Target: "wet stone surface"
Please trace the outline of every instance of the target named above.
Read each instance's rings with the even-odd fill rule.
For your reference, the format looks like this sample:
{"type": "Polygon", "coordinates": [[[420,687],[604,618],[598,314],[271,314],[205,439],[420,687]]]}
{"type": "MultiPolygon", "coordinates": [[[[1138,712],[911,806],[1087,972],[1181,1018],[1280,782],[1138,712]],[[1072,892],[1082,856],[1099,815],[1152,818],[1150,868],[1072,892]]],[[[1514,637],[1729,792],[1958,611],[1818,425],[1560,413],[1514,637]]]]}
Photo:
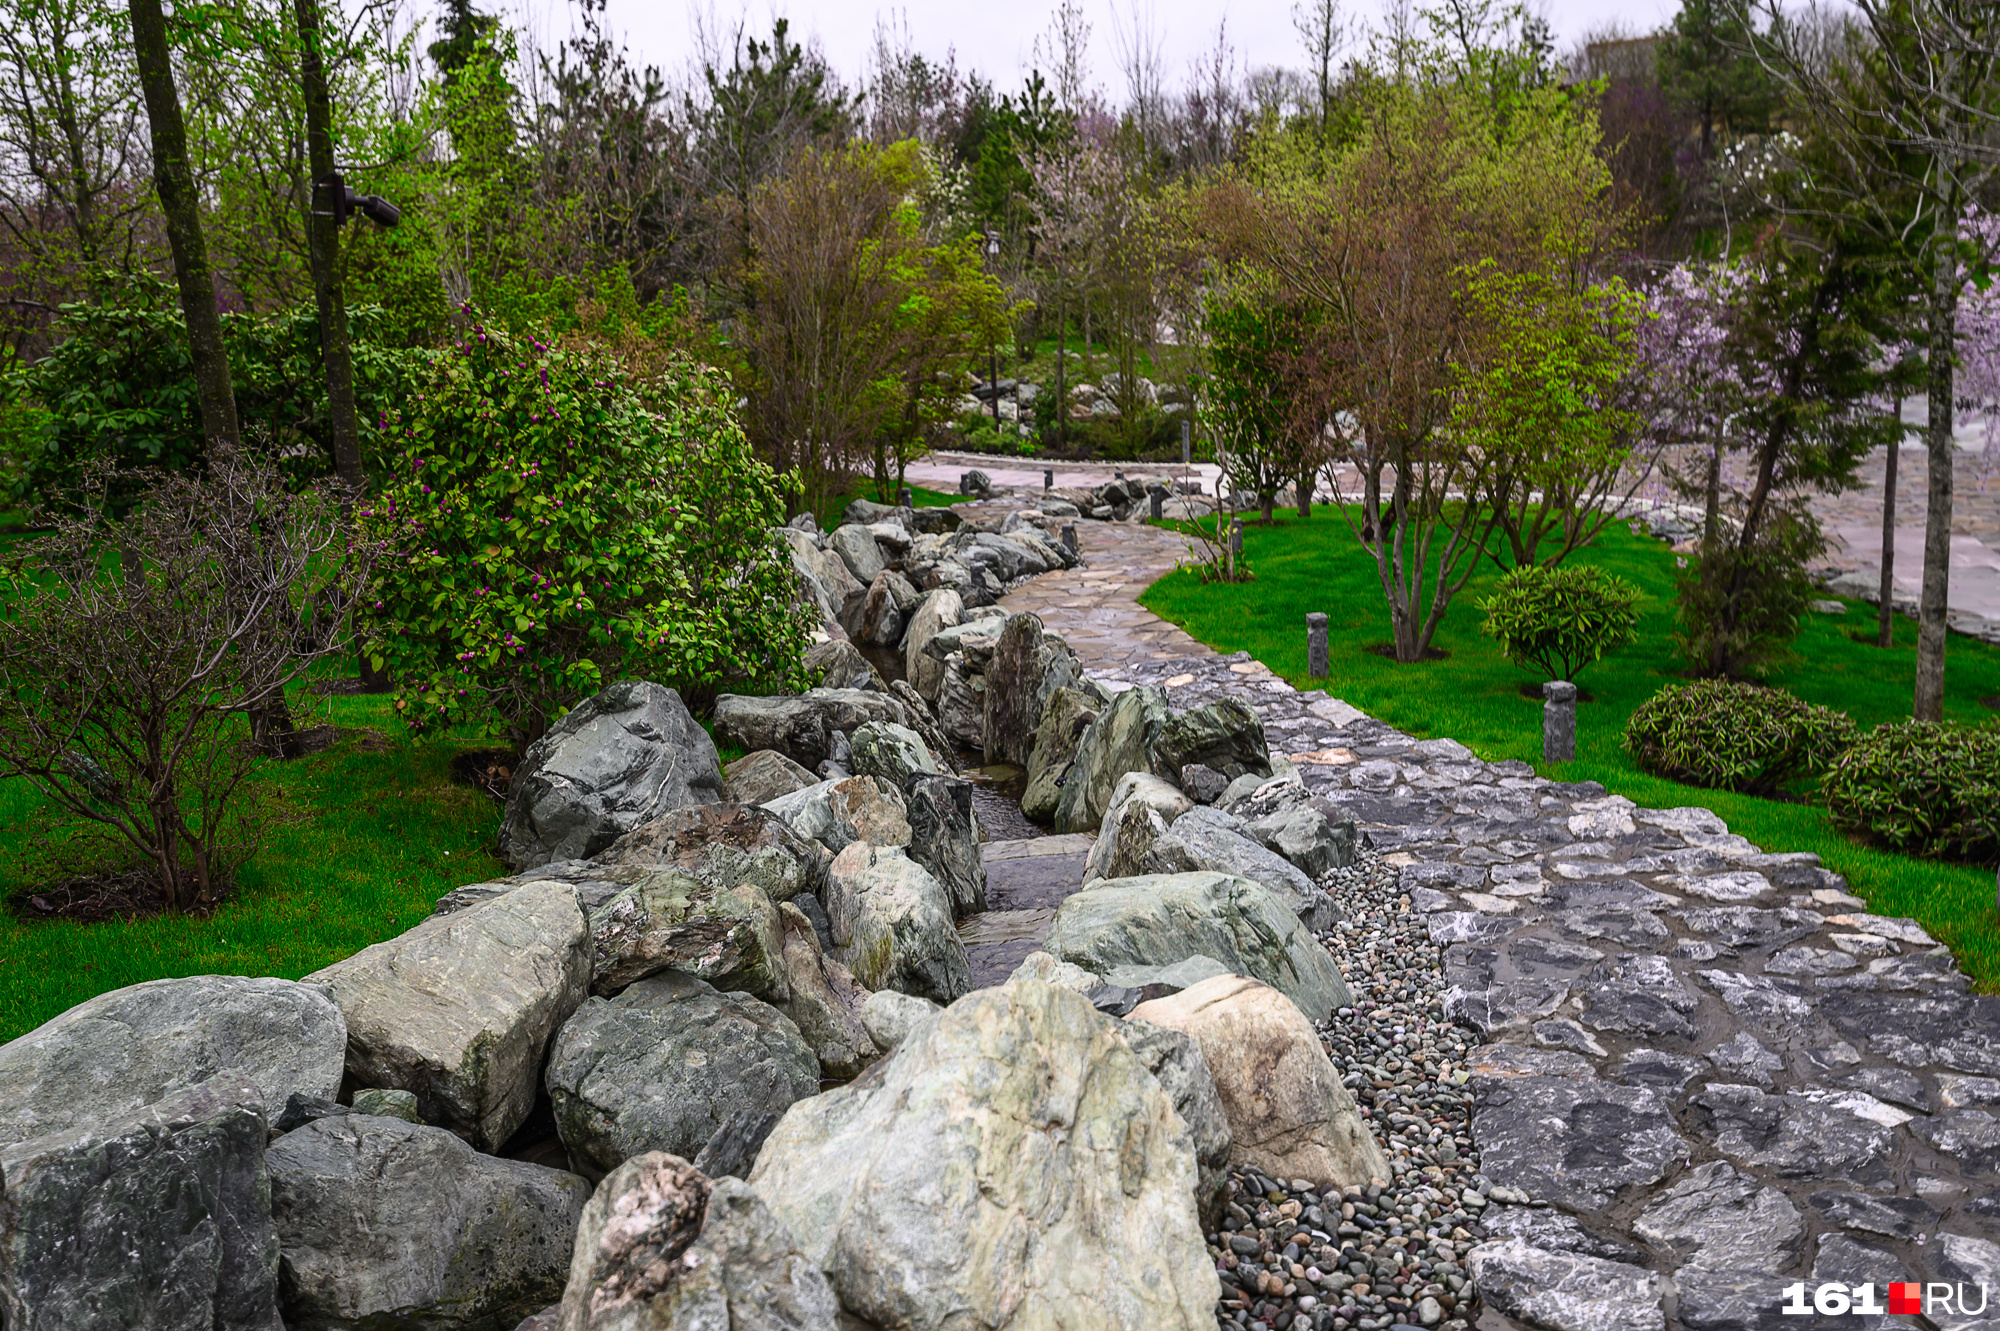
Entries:
{"type": "MultiPolygon", "coordinates": [[[[1368,1210],[1271,1180],[1238,1180],[1237,1208],[1212,1243],[1224,1283],[1221,1323],[1271,1331],[1385,1331],[1404,1326],[1550,1327],[1628,1325],[1691,1331],[1916,1324],[1906,1319],[1780,1315],[1781,1289],[1797,1281],[1875,1282],[1967,1279],[2000,1257],[2000,996],[1974,995],[1945,952],[1911,921],[1878,919],[1812,856],[1765,854],[1706,809],[1644,810],[1589,783],[1552,783],[1519,762],[1487,764],[1451,740],[1418,741],[1319,693],[1300,693],[1242,654],[1129,659],[1092,673],[1110,685],[1160,684],[1178,710],[1227,696],[1249,702],[1327,814],[1356,818],[1373,849],[1322,881],[1350,918],[1323,937],[1358,997],[1325,1031],[1328,1050],[1396,1164],[1368,1210]],[[1486,1270],[1495,1297],[1474,1301],[1473,1269],[1486,1270]]],[[[1933,1314],[1943,1331],[2000,1328],[2000,1307],[1981,1315],[1933,1314]]]]}

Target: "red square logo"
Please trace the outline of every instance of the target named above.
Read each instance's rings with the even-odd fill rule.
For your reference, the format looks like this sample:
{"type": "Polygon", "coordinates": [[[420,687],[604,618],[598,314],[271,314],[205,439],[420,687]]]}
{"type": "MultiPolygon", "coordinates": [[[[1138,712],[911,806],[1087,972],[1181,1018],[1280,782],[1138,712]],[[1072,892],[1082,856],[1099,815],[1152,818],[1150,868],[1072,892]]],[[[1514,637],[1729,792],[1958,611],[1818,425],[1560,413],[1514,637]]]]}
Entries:
{"type": "Polygon", "coordinates": [[[1915,1282],[1894,1282],[1889,1285],[1889,1314],[1922,1314],[1922,1284],[1915,1282]]]}

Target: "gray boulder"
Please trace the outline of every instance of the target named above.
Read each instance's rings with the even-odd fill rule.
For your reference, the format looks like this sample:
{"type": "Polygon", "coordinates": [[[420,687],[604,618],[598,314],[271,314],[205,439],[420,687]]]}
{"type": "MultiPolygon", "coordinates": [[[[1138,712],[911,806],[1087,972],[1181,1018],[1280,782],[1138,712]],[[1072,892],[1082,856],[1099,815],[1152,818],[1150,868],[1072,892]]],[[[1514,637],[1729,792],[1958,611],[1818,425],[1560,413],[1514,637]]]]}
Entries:
{"type": "Polygon", "coordinates": [[[1211,871],[1246,878],[1271,890],[1311,931],[1322,932],[1335,926],[1343,916],[1325,891],[1292,864],[1242,833],[1243,823],[1219,810],[1198,805],[1173,821],[1144,853],[1141,863],[1144,873],[1165,874],[1211,871]]]}
{"type": "Polygon", "coordinates": [[[737,1111],[762,1107],[776,1111],[819,1090],[819,1063],[794,1024],[777,1010],[742,993],[723,993],[689,975],[670,971],[637,982],[613,999],[591,998],[566,1024],[552,1046],[545,1077],[560,1134],[576,1169],[595,1179],[635,1155],[658,1149],[691,1157],[737,1111]]]}
{"type": "Polygon", "coordinates": [[[1319,879],[1334,869],[1348,867],[1355,863],[1358,855],[1358,831],[1352,819],[1333,824],[1318,810],[1305,805],[1277,811],[1244,824],[1244,833],[1289,862],[1310,879],[1319,879]]]}
{"type": "Polygon", "coordinates": [[[1353,996],[1329,954],[1273,892],[1251,881],[1215,872],[1104,880],[1069,896],[1060,906],[1043,946],[1047,952],[1101,975],[1123,965],[1169,965],[1199,954],[1216,959],[1235,973],[1258,979],[1286,994],[1310,1020],[1323,1021],[1334,1008],[1353,1006],[1353,996]]]}
{"type": "Polygon", "coordinates": [[[967,614],[959,624],[942,628],[931,637],[924,650],[926,654],[940,661],[948,660],[951,655],[960,653],[973,673],[983,674],[991,662],[1007,617],[1002,612],[995,614],[989,613],[967,614]]]}
{"type": "Polygon", "coordinates": [[[910,858],[943,884],[950,898],[955,919],[986,910],[986,872],[981,850],[982,832],[973,804],[971,782],[950,776],[917,774],[906,785],[907,816],[911,830],[906,849],[910,858]]]}
{"type": "Polygon", "coordinates": [[[1184,766],[1180,776],[1180,787],[1195,803],[1209,805],[1217,803],[1231,783],[1229,778],[1202,763],[1192,763],[1184,766]]]}
{"type": "Polygon", "coordinates": [[[709,1178],[684,1159],[662,1152],[648,1152],[628,1160],[607,1176],[585,1209],[578,1231],[557,1331],[838,1331],[838,1303],[828,1281],[754,1191],[737,1178],[709,1178]]]}
{"type": "Polygon", "coordinates": [[[1212,1331],[1219,1285],[1203,1242],[1195,1201],[1198,1173],[1193,1139],[1170,1094],[1109,1020],[1080,995],[1031,981],[978,991],[910,1031],[869,1077],[793,1104],[760,1153],[750,1181],[813,1264],[826,1273],[845,1311],[865,1324],[933,1331],[970,1327],[1063,1327],[1067,1331],[1212,1331]]]}
{"type": "Polygon", "coordinates": [[[1150,1070],[1174,1102],[1175,1110],[1189,1129],[1198,1169],[1196,1202],[1205,1229],[1218,1227],[1227,1197],[1227,1170],[1233,1139],[1222,1098],[1196,1040],[1184,1032],[1131,1017],[1115,1027],[1129,1050],[1150,1070]]]}
{"type": "Polygon", "coordinates": [[[905,627],[905,604],[915,607],[916,591],[901,574],[886,569],[877,574],[863,597],[851,600],[843,616],[842,624],[854,641],[871,646],[892,648],[900,645],[905,627]]]}
{"type": "Polygon", "coordinates": [[[592,972],[591,933],[577,889],[567,883],[532,882],[466,909],[431,917],[397,938],[376,944],[303,980],[327,986],[345,1018],[348,1036],[346,1071],[358,1085],[409,1090],[416,1096],[424,1121],[458,1130],[482,1150],[495,1151],[527,1117],[535,1102],[538,1074],[547,1041],[584,999],[592,972]]]}
{"type": "Polygon", "coordinates": [[[908,728],[917,733],[940,765],[940,770],[949,772],[958,770],[953,755],[953,745],[937,721],[933,710],[907,681],[899,680],[889,684],[889,694],[903,704],[908,728]]]}
{"type": "Polygon", "coordinates": [[[812,772],[775,750],[759,750],[734,761],[725,767],[724,801],[741,805],[760,805],[816,783],[817,779],[812,772]]]}
{"type": "Polygon", "coordinates": [[[259,1086],[265,1103],[281,1107],[291,1095],[331,1101],[339,1090],[347,1039],[346,1022],[325,988],[271,978],[200,976],[150,981],[97,995],[0,1048],[0,1146],[96,1124],[128,1114],[227,1072],[259,1086]]]}
{"type": "Polygon", "coordinates": [[[881,776],[900,788],[906,786],[912,776],[921,773],[939,773],[941,769],[926,743],[918,733],[908,727],[891,723],[870,722],[856,728],[850,739],[852,772],[858,776],[881,776]]]}
{"type": "Polygon", "coordinates": [[[356,1114],[397,1119],[411,1123],[421,1123],[414,1094],[403,1090],[370,1088],[355,1091],[352,1098],[352,1112],[356,1114]]]}
{"type": "Polygon", "coordinates": [[[1153,743],[1150,754],[1152,770],[1175,780],[1184,765],[1200,763],[1233,780],[1244,775],[1272,775],[1272,766],[1261,720],[1247,704],[1230,697],[1172,716],[1153,743]]]}
{"type": "Polygon", "coordinates": [[[962,654],[955,653],[944,661],[936,709],[938,724],[949,739],[967,748],[983,749],[985,732],[984,703],[985,682],[983,677],[971,670],[962,654]]]}
{"type": "Polygon", "coordinates": [[[930,655],[925,648],[941,629],[957,625],[963,617],[963,603],[957,592],[945,587],[926,593],[910,618],[903,645],[906,678],[928,704],[936,705],[944,668],[942,658],[930,655]]]}
{"type": "Polygon", "coordinates": [[[1062,639],[1046,633],[1039,617],[1027,612],[1009,617],[996,642],[993,656],[985,671],[987,687],[983,701],[986,761],[1025,765],[1031,756],[1046,700],[1058,689],[1074,686],[1081,678],[1081,667],[1062,639]]]}
{"type": "Polygon", "coordinates": [[[774,902],[783,902],[820,887],[830,855],[819,844],[796,833],[782,818],[762,808],[730,804],[716,804],[681,810],[659,817],[623,836],[597,858],[598,865],[654,869],[675,868],[718,890],[747,882],[759,888],[774,902]]]}
{"type": "Polygon", "coordinates": [[[833,734],[848,734],[869,720],[908,724],[903,704],[891,695],[866,689],[814,688],[802,695],[765,697],[725,694],[718,697],[711,720],[719,742],[749,751],[771,748],[812,771],[833,754],[833,734]]]}
{"type": "Polygon", "coordinates": [[[912,834],[905,800],[898,787],[879,776],[863,775],[825,781],[770,802],[765,808],[782,819],[800,836],[816,842],[835,855],[857,840],[884,846],[907,846],[912,834]]]}
{"type": "Polygon", "coordinates": [[[880,674],[851,641],[834,639],[814,646],[806,651],[803,661],[811,677],[817,681],[819,687],[863,690],[885,692],[887,687],[880,674]]]}
{"type": "Polygon", "coordinates": [[[892,989],[949,1004],[972,988],[969,957],[955,927],[952,898],[946,887],[899,848],[857,840],[841,851],[829,872],[825,900],[835,955],[868,990],[892,989]]]}
{"type": "Polygon", "coordinates": [[[1146,872],[1146,860],[1154,845],[1176,820],[1195,806],[1173,785],[1147,773],[1135,771],[1119,778],[1084,866],[1083,881],[1101,878],[1123,878],[1146,872]]]}
{"type": "Polygon", "coordinates": [[[0,1322],[23,1331],[142,1327],[147,1331],[282,1331],[277,1298],[279,1243],[272,1223],[265,1160],[266,1125],[261,1088],[244,1076],[225,1072],[134,1110],[0,1147],[0,1322]]]}
{"type": "Polygon", "coordinates": [[[1024,816],[1037,823],[1048,824],[1055,816],[1064,782],[1082,734],[1098,715],[1099,703],[1095,694],[1082,688],[1066,687],[1054,691],[1046,698],[1027,763],[1027,785],[1021,801],[1024,816]]]}
{"type": "Polygon", "coordinates": [[[580,1215],[591,1191],[588,1181],[572,1173],[478,1153],[450,1131],[355,1112],[317,1120],[281,1137],[268,1150],[271,1213],[281,1242],[284,1315],[290,1331],[339,1331],[373,1317],[438,1329],[508,1327],[561,1296],[580,1215]]]}
{"type": "Polygon", "coordinates": [[[846,524],[827,535],[826,549],[838,557],[861,588],[867,588],[884,569],[886,564],[873,532],[866,526],[858,524],[846,524]]]}
{"type": "Polygon", "coordinates": [[[591,857],[609,846],[618,836],[672,809],[719,801],[723,783],[715,745],[673,690],[643,680],[617,681],[570,711],[529,748],[513,779],[498,842],[498,854],[515,871],[557,860],[591,857]]]}
{"type": "Polygon", "coordinates": [[[1171,783],[1178,777],[1180,763],[1168,768],[1154,767],[1152,756],[1172,716],[1163,689],[1144,685],[1119,694],[1083,732],[1060,792],[1054,819],[1056,832],[1097,832],[1117,782],[1128,772],[1146,772],[1171,783]]]}
{"type": "Polygon", "coordinates": [[[838,555],[823,548],[816,537],[799,529],[785,528],[779,533],[787,544],[803,598],[813,606],[823,623],[835,622],[848,597],[864,589],[861,584],[838,555]]]}
{"type": "Polygon", "coordinates": [[[937,1017],[945,1009],[928,1000],[892,990],[881,990],[870,996],[859,1011],[862,1022],[876,1048],[884,1053],[890,1052],[924,1024],[937,1017]]]}
{"type": "Polygon", "coordinates": [[[780,908],[783,965],[790,996],[777,1006],[795,1025],[817,1059],[822,1077],[845,1081],[857,1075],[877,1055],[874,1043],[859,1015],[870,994],[839,961],[825,954],[813,924],[800,907],[789,902],[780,908]]]}
{"type": "Polygon", "coordinates": [[[782,941],[778,906],[753,882],[718,888],[677,870],[644,870],[626,887],[589,913],[593,956],[591,992],[610,995],[641,979],[664,970],[682,971],[727,990],[748,992],[775,1003],[790,996],[781,957],[782,941]]]}

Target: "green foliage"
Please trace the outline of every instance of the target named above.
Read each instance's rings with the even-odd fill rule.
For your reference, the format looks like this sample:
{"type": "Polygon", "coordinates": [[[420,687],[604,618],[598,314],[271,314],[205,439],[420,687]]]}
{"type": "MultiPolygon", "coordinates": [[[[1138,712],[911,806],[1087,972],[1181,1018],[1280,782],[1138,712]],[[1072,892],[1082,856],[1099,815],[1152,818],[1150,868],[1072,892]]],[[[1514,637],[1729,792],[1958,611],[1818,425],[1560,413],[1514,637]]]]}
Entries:
{"type": "Polygon", "coordinates": [[[1989,862],[2000,855],[2000,727],[1909,721],[1880,726],[1860,738],[1837,760],[1822,783],[1821,790],[1836,826],[1906,854],[1935,858],[1989,862]]]}
{"type": "Polygon", "coordinates": [[[1497,640],[1508,658],[1521,667],[1536,666],[1551,679],[1573,681],[1581,668],[1634,641],[1641,595],[1636,585],[1591,565],[1553,568],[1528,565],[1515,568],[1501,578],[1492,595],[1479,603],[1486,614],[1483,632],[1497,640]]]}
{"type": "MultiPolygon", "coordinates": [[[[124,287],[114,302],[64,306],[61,327],[66,338],[48,357],[0,377],[0,397],[12,405],[6,423],[25,432],[8,445],[22,466],[13,497],[42,502],[74,491],[86,464],[103,460],[123,474],[149,467],[184,474],[198,469],[202,455],[201,419],[184,321],[172,289],[143,275],[124,287]]],[[[262,317],[232,313],[221,320],[244,438],[272,450],[294,483],[333,471],[328,408],[320,363],[317,314],[309,303],[262,317]]],[[[365,454],[373,456],[381,414],[400,401],[422,366],[419,354],[386,346],[378,334],[387,317],[378,307],[350,308],[357,404],[365,454]]],[[[119,512],[130,499],[129,486],[113,503],[119,512]]]]}
{"type": "Polygon", "coordinates": [[[563,349],[474,322],[462,339],[433,357],[429,384],[390,425],[400,451],[391,478],[362,514],[364,530],[401,547],[381,564],[362,627],[369,653],[398,680],[397,710],[413,731],[498,723],[518,744],[531,741],[568,708],[617,677],[649,677],[699,699],[736,681],[796,682],[808,631],[787,553],[769,529],[784,519],[780,478],[753,457],[732,412],[730,388],[718,375],[681,359],[639,387],[594,349],[563,349]]]}
{"type": "Polygon", "coordinates": [[[1659,45],[1659,77],[1662,88],[1701,122],[1703,155],[1712,154],[1715,133],[1722,128],[1736,135],[1765,131],[1781,100],[1777,81],[1752,49],[1751,33],[1744,19],[1744,8],[1722,0],[1685,0],[1659,45]]]}
{"type": "Polygon", "coordinates": [[[1692,784],[1757,793],[1772,793],[1789,780],[1827,767],[1853,742],[1857,727],[1846,713],[1811,704],[1783,690],[1724,680],[1706,680],[1665,688],[1634,711],[1625,730],[1624,747],[1644,770],[1692,784]]]}
{"type": "Polygon", "coordinates": [[[1815,589],[1806,565],[1824,549],[1824,540],[1808,514],[1779,513],[1748,547],[1726,537],[1704,542],[1677,580],[1678,627],[1674,635],[1675,650],[1698,671],[1725,677],[1761,676],[1792,659],[1792,646],[1815,589]]]}
{"type": "Polygon", "coordinates": [[[1211,432],[1224,450],[1233,485],[1257,494],[1269,512],[1272,495],[1307,472],[1316,471],[1322,450],[1317,422],[1303,423],[1294,417],[1294,400],[1302,394],[1294,364],[1311,335],[1307,311],[1286,303],[1271,284],[1252,280],[1212,302],[1206,317],[1211,374],[1206,415],[1211,432]]]}

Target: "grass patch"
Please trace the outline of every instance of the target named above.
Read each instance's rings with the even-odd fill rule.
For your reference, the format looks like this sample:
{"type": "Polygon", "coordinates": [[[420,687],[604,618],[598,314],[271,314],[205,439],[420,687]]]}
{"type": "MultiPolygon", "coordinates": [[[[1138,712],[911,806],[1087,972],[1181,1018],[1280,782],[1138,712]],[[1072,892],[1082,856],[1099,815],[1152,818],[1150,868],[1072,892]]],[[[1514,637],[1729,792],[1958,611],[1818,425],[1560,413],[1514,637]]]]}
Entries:
{"type": "MultiPolygon", "coordinates": [[[[491,740],[410,742],[385,695],[306,699],[295,702],[302,725],[324,720],[355,731],[322,753],[261,767],[253,776],[280,809],[257,854],[242,868],[233,894],[208,918],[163,917],[84,924],[0,915],[0,1042],[8,1041],[96,994],[151,979],[215,973],[296,978],[414,926],[429,914],[436,898],[454,887],[507,872],[491,851],[502,808],[487,796],[451,778],[452,759],[491,740]]],[[[0,899],[35,885],[52,863],[74,872],[76,826],[23,781],[0,781],[0,822],[16,832],[0,861],[0,899]]]]}
{"type": "MultiPolygon", "coordinates": [[[[830,530],[838,526],[847,507],[856,499],[865,498],[875,502],[894,504],[897,497],[893,486],[887,499],[878,495],[871,479],[850,491],[829,497],[814,506],[814,515],[822,529],[830,530]]],[[[911,485],[913,508],[946,507],[965,501],[966,496],[936,491],[911,485]]]]}
{"type": "MultiPolygon", "coordinates": [[[[1674,556],[1659,542],[1614,523],[1593,547],[1570,557],[1627,578],[1644,591],[1637,642],[1581,672],[1581,684],[1596,699],[1579,707],[1577,760],[1560,765],[1540,762],[1541,704],[1520,691],[1539,678],[1507,661],[1480,629],[1483,615],[1477,605],[1503,570],[1490,563],[1480,569],[1454,602],[1434,641],[1449,657],[1408,666],[1372,651],[1390,639],[1388,614],[1373,558],[1360,548],[1340,512],[1322,507],[1308,520],[1282,515],[1271,528],[1246,523],[1244,556],[1256,579],[1244,585],[1202,584],[1188,571],[1170,573],[1141,596],[1141,603],[1221,652],[1246,651],[1299,688],[1319,687],[1416,736],[1459,739],[1488,760],[1523,759],[1552,780],[1594,780],[1644,806],[1707,806],[1743,835],[1770,851],[1811,851],[1845,877],[1876,913],[1915,918],[1951,949],[1982,990],[2000,991],[2000,931],[1993,868],[1926,862],[1857,845],[1832,828],[1824,810],[1811,803],[1771,800],[1683,785],[1641,772],[1620,746],[1626,720],[1653,692],[1683,678],[1672,654],[1674,556]],[[1328,614],[1332,676],[1325,682],[1307,679],[1304,614],[1328,614]]],[[[1810,615],[1795,646],[1799,659],[1767,682],[1848,713],[1864,728],[1908,717],[1914,676],[1916,625],[1898,616],[1891,649],[1855,641],[1850,630],[1874,627],[1874,608],[1852,601],[1848,615],[1810,615]]],[[[1946,719],[1971,724],[1990,722],[1996,713],[1981,701],[2000,694],[2000,648],[1953,634],[1948,649],[1946,719]]]]}

